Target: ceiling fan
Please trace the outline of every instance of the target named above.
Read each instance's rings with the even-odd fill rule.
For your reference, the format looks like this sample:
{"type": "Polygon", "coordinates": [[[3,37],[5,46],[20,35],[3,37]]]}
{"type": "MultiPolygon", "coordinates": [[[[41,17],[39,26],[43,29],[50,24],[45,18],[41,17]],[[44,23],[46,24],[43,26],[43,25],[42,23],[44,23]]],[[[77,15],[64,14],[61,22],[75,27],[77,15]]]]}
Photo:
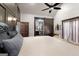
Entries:
{"type": "Polygon", "coordinates": [[[51,7],[52,8],[56,10],[60,10],[62,8],[58,7],[57,6],[61,3],[56,3],[52,5],[51,3],[51,5],[48,3],[44,3],[48,8],[43,9],[42,11],[48,10],[49,8],[49,13],[53,12],[52,11],[51,7]]]}

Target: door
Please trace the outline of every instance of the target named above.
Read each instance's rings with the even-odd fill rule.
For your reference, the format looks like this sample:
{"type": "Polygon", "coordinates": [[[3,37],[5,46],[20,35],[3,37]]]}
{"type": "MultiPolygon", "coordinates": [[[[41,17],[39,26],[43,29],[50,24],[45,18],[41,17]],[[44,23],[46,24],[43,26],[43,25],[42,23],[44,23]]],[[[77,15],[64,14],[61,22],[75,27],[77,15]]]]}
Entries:
{"type": "Polygon", "coordinates": [[[23,37],[27,37],[29,32],[29,23],[27,22],[20,22],[20,32],[23,37]]]}

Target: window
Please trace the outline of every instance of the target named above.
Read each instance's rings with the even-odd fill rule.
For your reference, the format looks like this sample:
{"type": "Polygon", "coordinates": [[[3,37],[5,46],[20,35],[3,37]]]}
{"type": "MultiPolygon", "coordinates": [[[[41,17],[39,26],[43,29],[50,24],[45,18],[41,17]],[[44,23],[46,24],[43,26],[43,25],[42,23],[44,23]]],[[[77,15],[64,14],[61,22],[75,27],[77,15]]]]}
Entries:
{"type": "Polygon", "coordinates": [[[1,4],[0,7],[0,22],[5,22],[6,18],[5,20],[5,9],[1,4]]]}

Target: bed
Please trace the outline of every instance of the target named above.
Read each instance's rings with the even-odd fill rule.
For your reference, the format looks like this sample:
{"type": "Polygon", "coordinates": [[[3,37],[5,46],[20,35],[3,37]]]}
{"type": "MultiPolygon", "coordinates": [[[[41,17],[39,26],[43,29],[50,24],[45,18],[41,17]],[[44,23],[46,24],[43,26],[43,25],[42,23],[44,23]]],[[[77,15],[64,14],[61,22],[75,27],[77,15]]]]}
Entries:
{"type": "Polygon", "coordinates": [[[17,38],[17,39],[12,38],[14,39],[8,41],[8,40],[3,41],[4,46],[6,50],[7,52],[8,50],[9,55],[12,56],[17,56],[15,55],[22,56],[73,56],[77,55],[75,56],[79,55],[79,46],[74,45],[67,42],[61,39],[54,37],[47,36],[43,36],[29,37],[24,37],[24,38],[20,36],[22,35],[18,34],[14,37],[17,38]],[[8,49],[6,45],[10,45],[8,47],[8,49]],[[17,37],[18,35],[18,38],[17,37]]]}

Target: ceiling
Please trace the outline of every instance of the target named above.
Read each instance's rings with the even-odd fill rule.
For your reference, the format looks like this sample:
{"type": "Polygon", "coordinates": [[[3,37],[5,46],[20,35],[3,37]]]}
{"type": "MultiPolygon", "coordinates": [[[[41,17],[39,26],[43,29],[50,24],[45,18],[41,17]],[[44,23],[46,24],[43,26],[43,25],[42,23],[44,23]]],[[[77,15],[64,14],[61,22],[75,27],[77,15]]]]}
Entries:
{"type": "MultiPolygon", "coordinates": [[[[49,10],[44,11],[40,11],[43,9],[48,8],[44,3],[18,3],[21,13],[33,14],[38,15],[45,16],[49,16],[54,17],[57,11],[57,10],[52,9],[52,11],[49,15],[49,10]]],[[[61,5],[60,3],[59,7],[61,5]]],[[[53,3],[52,2],[52,4],[53,4],[53,3]]]]}

